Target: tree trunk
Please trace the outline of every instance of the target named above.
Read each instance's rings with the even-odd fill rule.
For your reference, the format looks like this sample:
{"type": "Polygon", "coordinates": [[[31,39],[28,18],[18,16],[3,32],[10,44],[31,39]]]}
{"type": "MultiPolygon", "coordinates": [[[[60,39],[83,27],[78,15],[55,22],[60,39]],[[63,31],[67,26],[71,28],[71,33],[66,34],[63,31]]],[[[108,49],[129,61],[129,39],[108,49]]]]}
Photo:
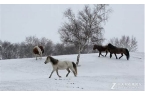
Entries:
{"type": "Polygon", "coordinates": [[[79,64],[80,54],[80,49],[78,52],[77,60],[76,64],[78,65],[79,64]]]}
{"type": "Polygon", "coordinates": [[[80,54],[82,51],[85,45],[81,47],[79,46],[78,54],[77,59],[76,65],[77,64],[78,65],[79,64],[80,54]]]}

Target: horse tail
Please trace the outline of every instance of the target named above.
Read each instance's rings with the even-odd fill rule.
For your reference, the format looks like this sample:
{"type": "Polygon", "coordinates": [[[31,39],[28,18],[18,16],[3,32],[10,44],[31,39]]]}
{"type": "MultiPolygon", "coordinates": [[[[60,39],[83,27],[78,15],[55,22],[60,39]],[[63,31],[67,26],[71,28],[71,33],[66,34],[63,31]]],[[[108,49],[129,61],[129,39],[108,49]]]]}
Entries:
{"type": "Polygon", "coordinates": [[[127,56],[127,60],[129,60],[130,55],[128,49],[125,49],[126,53],[124,54],[127,56]]]}
{"type": "Polygon", "coordinates": [[[73,62],[72,62],[74,70],[75,70],[77,76],[77,65],[73,62]]]}

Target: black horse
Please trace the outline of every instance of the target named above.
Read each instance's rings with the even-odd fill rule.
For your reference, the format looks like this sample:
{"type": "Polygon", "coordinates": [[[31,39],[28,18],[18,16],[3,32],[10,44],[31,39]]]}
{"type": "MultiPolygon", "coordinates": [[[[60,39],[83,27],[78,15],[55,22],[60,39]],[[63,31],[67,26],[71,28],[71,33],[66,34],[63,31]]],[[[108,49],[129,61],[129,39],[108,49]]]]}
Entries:
{"type": "Polygon", "coordinates": [[[96,45],[96,43],[93,48],[93,50],[97,49],[99,52],[99,56],[97,57],[100,57],[100,55],[104,57],[105,56],[101,54],[102,51],[106,51],[106,53],[105,58],[108,52],[107,47],[107,46],[96,45]]]}
{"type": "Polygon", "coordinates": [[[109,43],[108,46],[108,50],[110,53],[110,57],[111,59],[113,52],[115,54],[116,58],[117,59],[118,59],[116,54],[120,54],[122,55],[118,58],[120,59],[123,55],[124,53],[126,56],[127,60],[129,60],[130,55],[128,49],[124,48],[120,48],[116,47],[109,43]]]}

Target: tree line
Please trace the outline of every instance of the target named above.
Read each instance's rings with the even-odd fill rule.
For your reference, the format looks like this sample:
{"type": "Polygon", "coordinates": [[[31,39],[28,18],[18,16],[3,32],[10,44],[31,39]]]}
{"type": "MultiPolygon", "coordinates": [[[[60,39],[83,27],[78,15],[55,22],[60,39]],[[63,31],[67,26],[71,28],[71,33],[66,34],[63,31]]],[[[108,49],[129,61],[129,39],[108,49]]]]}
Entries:
{"type": "MultiPolygon", "coordinates": [[[[44,37],[39,39],[35,36],[28,36],[30,37],[26,37],[25,41],[24,41],[20,43],[12,43],[8,41],[3,41],[3,43],[0,39],[0,59],[11,59],[26,58],[30,58],[34,57],[34,55],[32,51],[34,47],[34,46],[38,45],[42,45],[43,46],[45,51],[43,55],[44,56],[53,55],[51,56],[57,55],[61,55],[76,54],[78,53],[78,49],[74,46],[76,45],[67,45],[63,43],[54,43],[50,40],[44,37]]],[[[112,44],[118,47],[122,47],[126,48],[130,51],[133,52],[137,50],[137,43],[136,38],[132,36],[132,37],[127,36],[123,35],[120,39],[118,38],[112,38],[107,42],[112,44]]],[[[94,44],[87,44],[81,52],[81,54],[92,53],[96,53],[99,51],[95,50],[95,51],[92,49],[94,44]]],[[[101,44],[104,42],[102,41],[103,42],[99,44],[101,44]]]]}
{"type": "MultiPolygon", "coordinates": [[[[0,58],[5,59],[11,59],[26,58],[30,58],[34,57],[33,50],[34,46],[38,45],[42,45],[43,46],[45,51],[44,52],[43,56],[53,55],[51,56],[58,55],[62,55],[73,54],[77,54],[77,48],[73,45],[66,45],[62,43],[53,43],[50,39],[44,38],[46,37],[40,38],[40,39],[35,36],[28,36],[30,37],[26,37],[25,41],[24,41],[20,43],[12,43],[8,41],[1,41],[0,39],[0,58]]],[[[83,50],[85,51],[82,51],[82,53],[88,53],[88,48],[90,52],[96,52],[92,50],[92,48],[85,47],[87,48],[83,50]]]]}

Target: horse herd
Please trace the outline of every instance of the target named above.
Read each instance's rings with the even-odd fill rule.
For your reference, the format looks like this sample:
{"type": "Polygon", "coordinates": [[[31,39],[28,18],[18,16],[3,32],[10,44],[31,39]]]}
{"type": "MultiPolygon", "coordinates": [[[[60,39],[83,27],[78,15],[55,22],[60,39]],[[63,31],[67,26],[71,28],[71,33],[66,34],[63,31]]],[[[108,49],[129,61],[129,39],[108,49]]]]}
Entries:
{"type": "MultiPolygon", "coordinates": [[[[59,78],[60,77],[61,77],[58,72],[58,70],[62,70],[66,69],[68,72],[66,75],[66,77],[69,75],[70,71],[71,70],[76,78],[77,74],[77,66],[74,62],[68,61],[59,61],[59,60],[54,58],[50,56],[47,56],[47,57],[44,63],[46,64],[50,62],[52,65],[53,69],[49,77],[50,79],[52,75],[55,70],[57,74],[59,78]]],[[[121,48],[114,46],[110,43],[109,44],[105,46],[99,45],[94,44],[96,45],[94,45],[93,50],[97,49],[99,52],[99,56],[97,57],[100,57],[100,55],[103,56],[105,56],[100,53],[105,51],[106,53],[105,58],[108,53],[109,51],[110,53],[110,57],[111,59],[113,53],[116,57],[116,59],[118,59],[117,55],[115,54],[121,54],[121,57],[120,55],[119,60],[123,55],[124,53],[126,56],[127,60],[129,60],[130,55],[128,49],[124,48],[121,48]]],[[[42,60],[42,54],[44,53],[44,49],[43,46],[35,46],[33,49],[33,53],[35,54],[36,58],[37,61],[37,58],[39,55],[42,60]]]]}
{"type": "Polygon", "coordinates": [[[105,56],[101,54],[102,51],[106,51],[106,53],[105,58],[108,52],[110,52],[110,59],[112,56],[112,54],[114,54],[116,58],[117,59],[118,59],[117,55],[115,54],[121,54],[121,57],[120,55],[119,60],[123,55],[124,53],[126,56],[127,60],[129,60],[130,55],[128,49],[124,48],[121,48],[114,46],[110,43],[108,45],[104,46],[98,45],[94,45],[93,50],[98,49],[99,52],[99,56],[97,57],[100,57],[100,55],[105,56]]]}

